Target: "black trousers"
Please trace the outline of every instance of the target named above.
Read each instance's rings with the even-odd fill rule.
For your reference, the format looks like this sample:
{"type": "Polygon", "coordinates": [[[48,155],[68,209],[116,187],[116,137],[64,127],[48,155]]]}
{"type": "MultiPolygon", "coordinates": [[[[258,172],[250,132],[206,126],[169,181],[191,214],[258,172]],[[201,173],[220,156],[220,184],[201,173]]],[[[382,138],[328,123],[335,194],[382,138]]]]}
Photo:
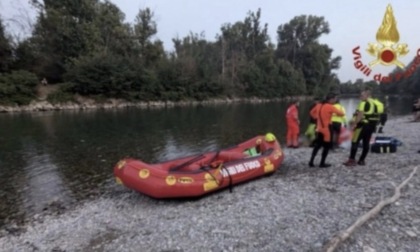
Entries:
{"type": "Polygon", "coordinates": [[[378,129],[378,133],[383,133],[383,128],[387,120],[387,114],[385,113],[381,114],[380,115],[378,129]]]}
{"type": "MultiPolygon", "coordinates": [[[[321,133],[317,132],[317,137],[314,143],[314,147],[312,152],[310,160],[310,164],[314,165],[313,164],[314,160],[318,152],[322,147],[323,149],[320,165],[324,165],[330,149],[332,145],[332,142],[330,141],[328,142],[324,140],[324,135],[321,133]]],[[[332,127],[330,127],[330,133],[332,136],[332,127]]]]}
{"type": "Polygon", "coordinates": [[[380,125],[383,126],[384,126],[387,121],[387,114],[385,113],[381,114],[380,115],[380,125]]]}
{"type": "Polygon", "coordinates": [[[349,158],[354,160],[356,156],[358,148],[360,141],[362,141],[362,153],[359,159],[359,161],[364,161],[369,151],[370,144],[370,140],[374,131],[375,131],[376,125],[375,123],[366,123],[356,129],[353,134],[351,149],[350,156],[349,158]]]}

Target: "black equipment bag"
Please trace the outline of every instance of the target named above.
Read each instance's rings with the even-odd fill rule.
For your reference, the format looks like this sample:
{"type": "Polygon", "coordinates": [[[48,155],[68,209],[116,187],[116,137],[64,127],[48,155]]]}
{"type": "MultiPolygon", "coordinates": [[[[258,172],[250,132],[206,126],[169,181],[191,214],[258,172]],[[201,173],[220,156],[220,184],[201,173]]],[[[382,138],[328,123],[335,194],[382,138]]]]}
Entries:
{"type": "Polygon", "coordinates": [[[376,153],[394,153],[397,151],[397,147],[398,143],[391,138],[387,137],[378,137],[374,140],[376,141],[372,144],[371,145],[371,152],[376,153]]]}

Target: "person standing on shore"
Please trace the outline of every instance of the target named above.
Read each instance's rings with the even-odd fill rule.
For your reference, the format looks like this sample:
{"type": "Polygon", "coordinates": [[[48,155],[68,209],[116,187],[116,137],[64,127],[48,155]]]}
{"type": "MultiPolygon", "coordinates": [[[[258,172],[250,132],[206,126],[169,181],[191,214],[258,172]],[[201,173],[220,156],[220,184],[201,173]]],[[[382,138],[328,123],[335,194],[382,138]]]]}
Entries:
{"type": "Polygon", "coordinates": [[[294,148],[298,148],[299,125],[300,123],[298,115],[298,111],[299,101],[294,99],[288,108],[286,113],[287,133],[287,137],[286,135],[287,141],[287,147],[294,148]]]}
{"type": "Polygon", "coordinates": [[[332,121],[332,149],[338,148],[339,144],[339,141],[342,125],[343,127],[346,123],[346,119],[345,114],[346,114],[345,109],[340,103],[338,99],[337,100],[333,106],[342,111],[344,115],[342,116],[336,115],[338,114],[333,114],[331,121],[332,121]]]}
{"type": "Polygon", "coordinates": [[[309,163],[309,167],[314,167],[314,160],[321,146],[323,150],[319,167],[324,168],[330,167],[331,165],[325,162],[328,155],[329,150],[332,145],[332,134],[331,119],[334,113],[339,116],[344,116],[344,113],[340,110],[333,106],[337,98],[337,94],[329,93],[323,103],[319,105],[314,107],[310,112],[311,116],[315,117],[317,121],[317,136],[313,150],[311,156],[309,163]]]}
{"type": "Polygon", "coordinates": [[[377,109],[373,100],[371,97],[371,89],[366,89],[361,92],[360,102],[357,109],[356,118],[352,121],[350,126],[353,131],[353,135],[349,159],[343,163],[346,167],[347,166],[365,165],[365,159],[369,151],[370,141],[371,137],[375,130],[378,119],[375,111],[377,109]],[[355,159],[360,141],[362,141],[363,149],[360,157],[357,163],[355,159]]]}

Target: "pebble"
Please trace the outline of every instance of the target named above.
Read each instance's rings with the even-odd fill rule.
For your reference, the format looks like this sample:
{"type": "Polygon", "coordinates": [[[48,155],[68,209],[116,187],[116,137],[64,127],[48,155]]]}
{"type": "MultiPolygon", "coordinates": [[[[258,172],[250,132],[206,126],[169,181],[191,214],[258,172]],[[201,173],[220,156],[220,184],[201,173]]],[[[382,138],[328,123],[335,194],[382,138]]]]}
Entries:
{"type": "Polygon", "coordinates": [[[410,230],[408,230],[406,231],[407,235],[408,235],[413,238],[418,236],[417,235],[415,232],[414,232],[410,230]]]}
{"type": "Polygon", "coordinates": [[[363,246],[363,252],[375,252],[377,251],[373,248],[368,246],[363,246]]]}

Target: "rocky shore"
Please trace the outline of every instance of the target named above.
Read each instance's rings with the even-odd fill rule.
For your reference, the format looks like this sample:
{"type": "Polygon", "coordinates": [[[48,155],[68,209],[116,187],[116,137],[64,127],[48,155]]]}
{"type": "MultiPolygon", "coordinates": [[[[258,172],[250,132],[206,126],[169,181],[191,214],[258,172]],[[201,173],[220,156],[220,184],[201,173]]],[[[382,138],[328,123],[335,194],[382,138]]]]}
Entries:
{"type": "Polygon", "coordinates": [[[116,109],[132,107],[145,108],[155,108],[181,106],[190,106],[214,104],[245,103],[262,103],[294,99],[298,99],[302,100],[311,99],[311,97],[289,97],[273,99],[253,98],[223,98],[200,101],[193,100],[181,101],[160,101],[138,102],[131,102],[120,99],[109,99],[99,102],[93,99],[79,96],[75,96],[75,102],[55,103],[51,103],[44,99],[40,99],[34,100],[27,105],[0,105],[0,113],[14,113],[23,112],[40,111],[63,110],[80,110],[103,109],[116,109]]]}
{"type": "MultiPolygon", "coordinates": [[[[420,162],[420,150],[419,123],[409,123],[409,116],[390,119],[384,130],[386,135],[395,137],[403,142],[396,153],[388,154],[369,153],[366,166],[346,167],[340,164],[348,158],[349,150],[342,149],[329,154],[328,160],[333,166],[329,168],[311,168],[307,166],[311,148],[285,149],[285,161],[280,170],[274,174],[233,188],[232,194],[227,189],[196,200],[154,200],[114,184],[111,175],[107,187],[109,194],[58,214],[38,216],[30,220],[21,232],[11,232],[9,227],[0,231],[0,251],[300,251],[321,251],[323,246],[333,235],[354,223],[358,217],[370,210],[380,200],[391,196],[394,192],[394,184],[400,184],[420,162]]],[[[379,214],[364,225],[339,247],[338,251],[349,252],[380,252],[395,251],[414,252],[420,249],[420,173],[417,173],[403,190],[401,198],[396,202],[384,208],[379,214]]]]}

